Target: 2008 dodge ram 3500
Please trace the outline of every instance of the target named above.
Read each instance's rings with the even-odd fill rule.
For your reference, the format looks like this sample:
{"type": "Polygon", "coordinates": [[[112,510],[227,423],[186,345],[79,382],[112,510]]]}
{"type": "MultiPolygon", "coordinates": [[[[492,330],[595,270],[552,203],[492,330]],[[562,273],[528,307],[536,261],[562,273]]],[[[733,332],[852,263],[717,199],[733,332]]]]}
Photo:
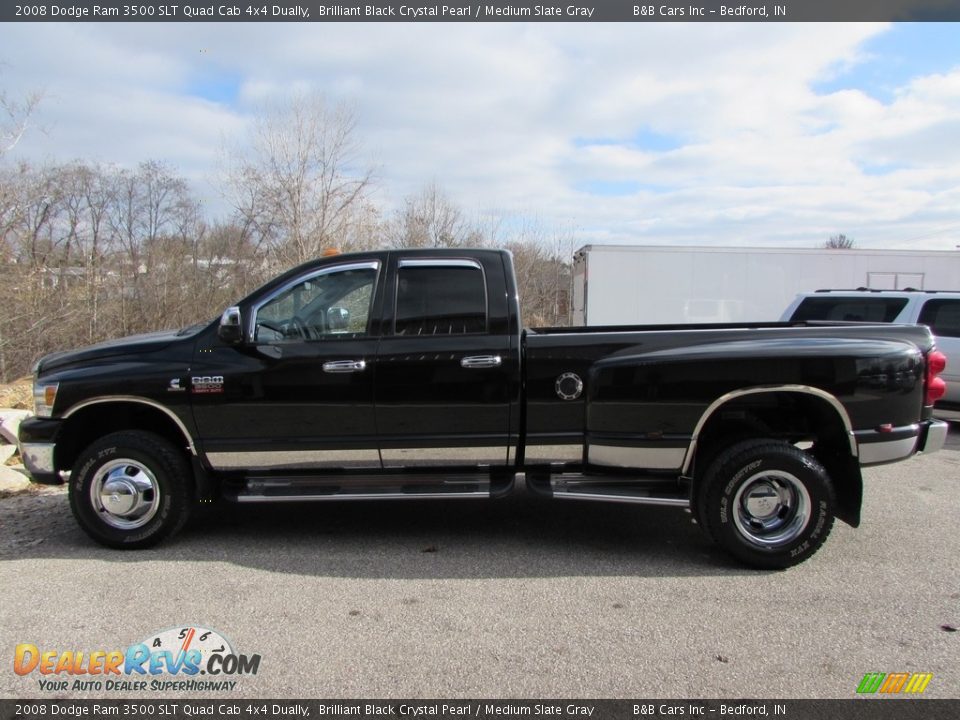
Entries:
{"type": "Polygon", "coordinates": [[[36,416],[20,425],[21,452],[35,482],[68,484],[72,510],[85,532],[104,545],[129,548],[150,546],[182,527],[194,503],[218,497],[243,502],[418,498],[488,498],[508,493],[521,472],[529,490],[557,498],[687,507],[716,542],[745,564],[768,568],[790,567],[817,552],[836,518],[858,526],[862,493],[861,467],[937,450],[945,441],[947,425],[930,417],[933,403],[944,392],[943,362],[926,327],[829,323],[522,329],[511,254],[492,250],[410,250],[332,256],[294,268],[248,296],[209,325],[124,339],[42,358],[35,369],[36,416]]]}

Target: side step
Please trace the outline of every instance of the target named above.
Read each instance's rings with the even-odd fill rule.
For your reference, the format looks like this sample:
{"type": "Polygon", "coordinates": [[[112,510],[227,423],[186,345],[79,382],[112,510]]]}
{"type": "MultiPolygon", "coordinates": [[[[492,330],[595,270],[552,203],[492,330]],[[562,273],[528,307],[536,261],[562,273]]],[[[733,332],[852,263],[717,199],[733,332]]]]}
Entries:
{"type": "Polygon", "coordinates": [[[332,501],[468,498],[487,499],[508,492],[513,484],[513,478],[493,484],[488,476],[392,476],[292,477],[249,477],[232,492],[224,492],[228,499],[241,503],[332,501]]]}
{"type": "MultiPolygon", "coordinates": [[[[615,478],[606,476],[565,474],[550,477],[548,490],[543,482],[534,482],[532,486],[535,492],[559,499],[585,500],[690,508],[690,500],[675,480],[653,481],[648,478],[639,479],[615,478]]],[[[532,485],[528,478],[528,486],[532,485]]]]}

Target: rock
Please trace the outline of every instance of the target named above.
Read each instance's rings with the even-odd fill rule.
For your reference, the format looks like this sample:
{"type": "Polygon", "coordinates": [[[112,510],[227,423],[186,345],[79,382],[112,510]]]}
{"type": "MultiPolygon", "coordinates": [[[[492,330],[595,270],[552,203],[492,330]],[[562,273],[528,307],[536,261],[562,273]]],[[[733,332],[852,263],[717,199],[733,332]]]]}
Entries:
{"type": "Polygon", "coordinates": [[[4,465],[9,458],[10,458],[16,453],[17,447],[16,445],[0,445],[0,465],[4,465]]]}
{"type": "Polygon", "coordinates": [[[13,469],[0,465],[0,491],[19,491],[25,489],[31,485],[27,477],[13,469]]]}
{"type": "Polygon", "coordinates": [[[17,436],[20,423],[23,419],[32,415],[32,413],[26,410],[8,409],[0,409],[0,436],[4,441],[15,445],[19,443],[17,436]]]}

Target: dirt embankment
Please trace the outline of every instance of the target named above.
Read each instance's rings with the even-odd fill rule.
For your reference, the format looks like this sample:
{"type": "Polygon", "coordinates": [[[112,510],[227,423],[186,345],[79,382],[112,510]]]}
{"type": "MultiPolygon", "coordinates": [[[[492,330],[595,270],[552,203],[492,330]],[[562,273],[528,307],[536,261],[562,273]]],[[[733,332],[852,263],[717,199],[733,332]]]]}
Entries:
{"type": "Polygon", "coordinates": [[[0,408],[8,408],[29,410],[33,410],[32,385],[32,380],[28,377],[13,382],[9,384],[0,384],[0,408]]]}

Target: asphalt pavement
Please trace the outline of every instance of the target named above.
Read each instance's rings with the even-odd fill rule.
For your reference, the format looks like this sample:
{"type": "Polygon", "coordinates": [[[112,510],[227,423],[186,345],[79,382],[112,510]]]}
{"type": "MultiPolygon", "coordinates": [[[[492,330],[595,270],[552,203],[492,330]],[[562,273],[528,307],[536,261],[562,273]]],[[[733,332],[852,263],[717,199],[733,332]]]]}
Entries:
{"type": "Polygon", "coordinates": [[[960,618],[960,487],[960,429],[954,426],[945,451],[866,471],[863,524],[857,531],[839,522],[824,547],[811,561],[781,573],[739,567],[708,540],[683,510],[538,499],[522,493],[501,501],[406,501],[257,507],[217,506],[198,515],[178,537],[152,550],[115,552],[94,544],[75,526],[63,490],[0,499],[0,654],[0,697],[161,697],[161,692],[41,691],[37,671],[21,678],[11,670],[15,646],[26,642],[48,651],[122,649],[171,627],[215,628],[242,654],[262,656],[258,673],[239,677],[234,691],[187,693],[191,697],[336,698],[560,698],[851,698],[865,672],[932,672],[926,698],[960,698],[960,618]]]}

